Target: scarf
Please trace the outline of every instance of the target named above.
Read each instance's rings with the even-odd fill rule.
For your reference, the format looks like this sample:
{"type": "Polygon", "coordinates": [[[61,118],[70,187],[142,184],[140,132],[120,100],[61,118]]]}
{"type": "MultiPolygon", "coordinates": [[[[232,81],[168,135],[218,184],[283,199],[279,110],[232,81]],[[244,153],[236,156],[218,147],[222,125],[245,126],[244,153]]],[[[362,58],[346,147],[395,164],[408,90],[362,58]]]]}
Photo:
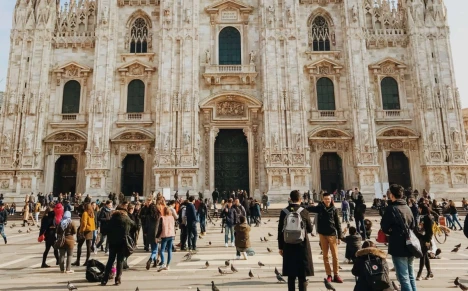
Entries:
{"type": "Polygon", "coordinates": [[[62,204],[61,203],[57,203],[54,208],[55,218],[54,224],[58,226],[61,221],[62,217],[64,213],[64,209],[62,204]]]}
{"type": "Polygon", "coordinates": [[[68,227],[71,222],[71,215],[70,211],[66,211],[64,214],[62,219],[60,223],[60,227],[64,230],[68,227]]]}

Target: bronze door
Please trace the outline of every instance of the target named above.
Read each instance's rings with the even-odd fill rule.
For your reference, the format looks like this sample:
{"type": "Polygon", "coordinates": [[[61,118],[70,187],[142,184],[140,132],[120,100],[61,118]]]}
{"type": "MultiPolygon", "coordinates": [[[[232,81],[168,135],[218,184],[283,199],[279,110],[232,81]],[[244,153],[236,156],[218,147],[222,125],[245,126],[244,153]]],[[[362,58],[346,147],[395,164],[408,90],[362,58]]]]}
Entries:
{"type": "Polygon", "coordinates": [[[60,192],[61,193],[76,193],[77,166],[77,161],[73,156],[69,155],[64,155],[66,156],[62,156],[56,161],[55,166],[54,178],[53,191],[54,196],[58,196],[60,192]]]}
{"type": "Polygon", "coordinates": [[[221,129],[217,137],[215,143],[215,186],[221,194],[224,191],[235,191],[239,189],[245,190],[249,192],[249,171],[248,148],[248,143],[242,129],[221,129]]]}
{"type": "Polygon", "coordinates": [[[321,188],[321,190],[325,190],[329,193],[333,193],[335,190],[339,190],[343,188],[343,178],[342,161],[340,157],[339,157],[337,153],[324,153],[321,158],[320,161],[321,188]]]}
{"type": "Polygon", "coordinates": [[[143,191],[144,169],[144,162],[140,155],[127,155],[122,163],[121,178],[121,192],[126,196],[130,196],[133,192],[137,192],[141,195],[144,195],[143,191]]]}
{"type": "Polygon", "coordinates": [[[390,185],[395,184],[401,185],[406,189],[411,186],[411,178],[408,158],[405,156],[403,152],[391,152],[387,158],[388,181],[390,185]]]}

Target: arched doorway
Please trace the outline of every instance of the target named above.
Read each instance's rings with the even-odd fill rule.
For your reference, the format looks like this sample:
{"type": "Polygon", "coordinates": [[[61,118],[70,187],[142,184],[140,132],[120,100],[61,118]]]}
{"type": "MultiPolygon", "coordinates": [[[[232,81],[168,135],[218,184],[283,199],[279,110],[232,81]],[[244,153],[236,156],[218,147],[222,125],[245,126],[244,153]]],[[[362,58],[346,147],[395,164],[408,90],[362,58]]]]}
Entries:
{"type": "Polygon", "coordinates": [[[58,196],[60,192],[61,193],[69,193],[67,192],[76,193],[77,173],[77,160],[73,156],[69,155],[65,155],[60,157],[55,164],[54,177],[53,192],[54,196],[58,196]]]}
{"type": "Polygon", "coordinates": [[[320,159],[321,190],[327,191],[329,193],[333,193],[335,190],[343,188],[343,177],[342,160],[337,153],[324,153],[320,159]]]}
{"type": "Polygon", "coordinates": [[[250,193],[249,184],[249,168],[248,145],[247,140],[242,129],[221,129],[219,132],[215,142],[215,169],[214,173],[215,177],[215,188],[217,188],[220,193],[227,191],[227,193],[240,189],[245,190],[250,193]]]}
{"type": "Polygon", "coordinates": [[[406,188],[411,187],[411,178],[409,165],[409,161],[403,152],[391,152],[387,158],[387,164],[388,178],[389,184],[397,184],[403,186],[406,190],[406,188]]]}
{"type": "Polygon", "coordinates": [[[122,163],[121,176],[121,192],[125,194],[126,196],[130,196],[133,192],[137,192],[143,195],[144,167],[144,162],[140,155],[135,154],[131,154],[126,156],[122,163]]]}

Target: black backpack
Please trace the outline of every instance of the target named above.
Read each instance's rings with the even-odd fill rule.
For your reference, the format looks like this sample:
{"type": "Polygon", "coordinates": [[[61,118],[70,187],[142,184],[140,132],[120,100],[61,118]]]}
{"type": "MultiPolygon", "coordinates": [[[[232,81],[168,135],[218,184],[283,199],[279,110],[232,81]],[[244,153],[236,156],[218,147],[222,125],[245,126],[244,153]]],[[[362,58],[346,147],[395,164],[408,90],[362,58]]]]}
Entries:
{"type": "Polygon", "coordinates": [[[105,265],[97,260],[92,259],[87,262],[86,269],[86,278],[88,282],[101,282],[103,278],[105,269],[105,265]]]}
{"type": "Polygon", "coordinates": [[[368,260],[365,261],[365,267],[366,269],[365,276],[369,286],[371,285],[372,291],[381,291],[386,289],[390,287],[390,283],[389,276],[387,272],[384,267],[382,258],[378,257],[368,256],[368,260]]]}

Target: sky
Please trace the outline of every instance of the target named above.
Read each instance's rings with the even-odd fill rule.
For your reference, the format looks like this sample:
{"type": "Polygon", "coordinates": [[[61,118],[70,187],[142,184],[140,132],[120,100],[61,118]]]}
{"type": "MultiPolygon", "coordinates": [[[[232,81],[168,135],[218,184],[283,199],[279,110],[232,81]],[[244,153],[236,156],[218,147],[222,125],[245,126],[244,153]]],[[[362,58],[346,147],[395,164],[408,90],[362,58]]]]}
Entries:
{"type": "MultiPolygon", "coordinates": [[[[451,30],[451,41],[454,65],[455,69],[457,85],[459,89],[463,107],[468,107],[468,79],[464,76],[468,68],[468,39],[467,35],[468,25],[468,1],[464,0],[445,0],[445,4],[447,8],[449,23],[451,30]]],[[[0,48],[0,92],[5,90],[6,79],[8,67],[9,45],[10,41],[9,36],[12,23],[13,10],[17,0],[0,0],[0,44],[4,44],[0,48]]]]}

